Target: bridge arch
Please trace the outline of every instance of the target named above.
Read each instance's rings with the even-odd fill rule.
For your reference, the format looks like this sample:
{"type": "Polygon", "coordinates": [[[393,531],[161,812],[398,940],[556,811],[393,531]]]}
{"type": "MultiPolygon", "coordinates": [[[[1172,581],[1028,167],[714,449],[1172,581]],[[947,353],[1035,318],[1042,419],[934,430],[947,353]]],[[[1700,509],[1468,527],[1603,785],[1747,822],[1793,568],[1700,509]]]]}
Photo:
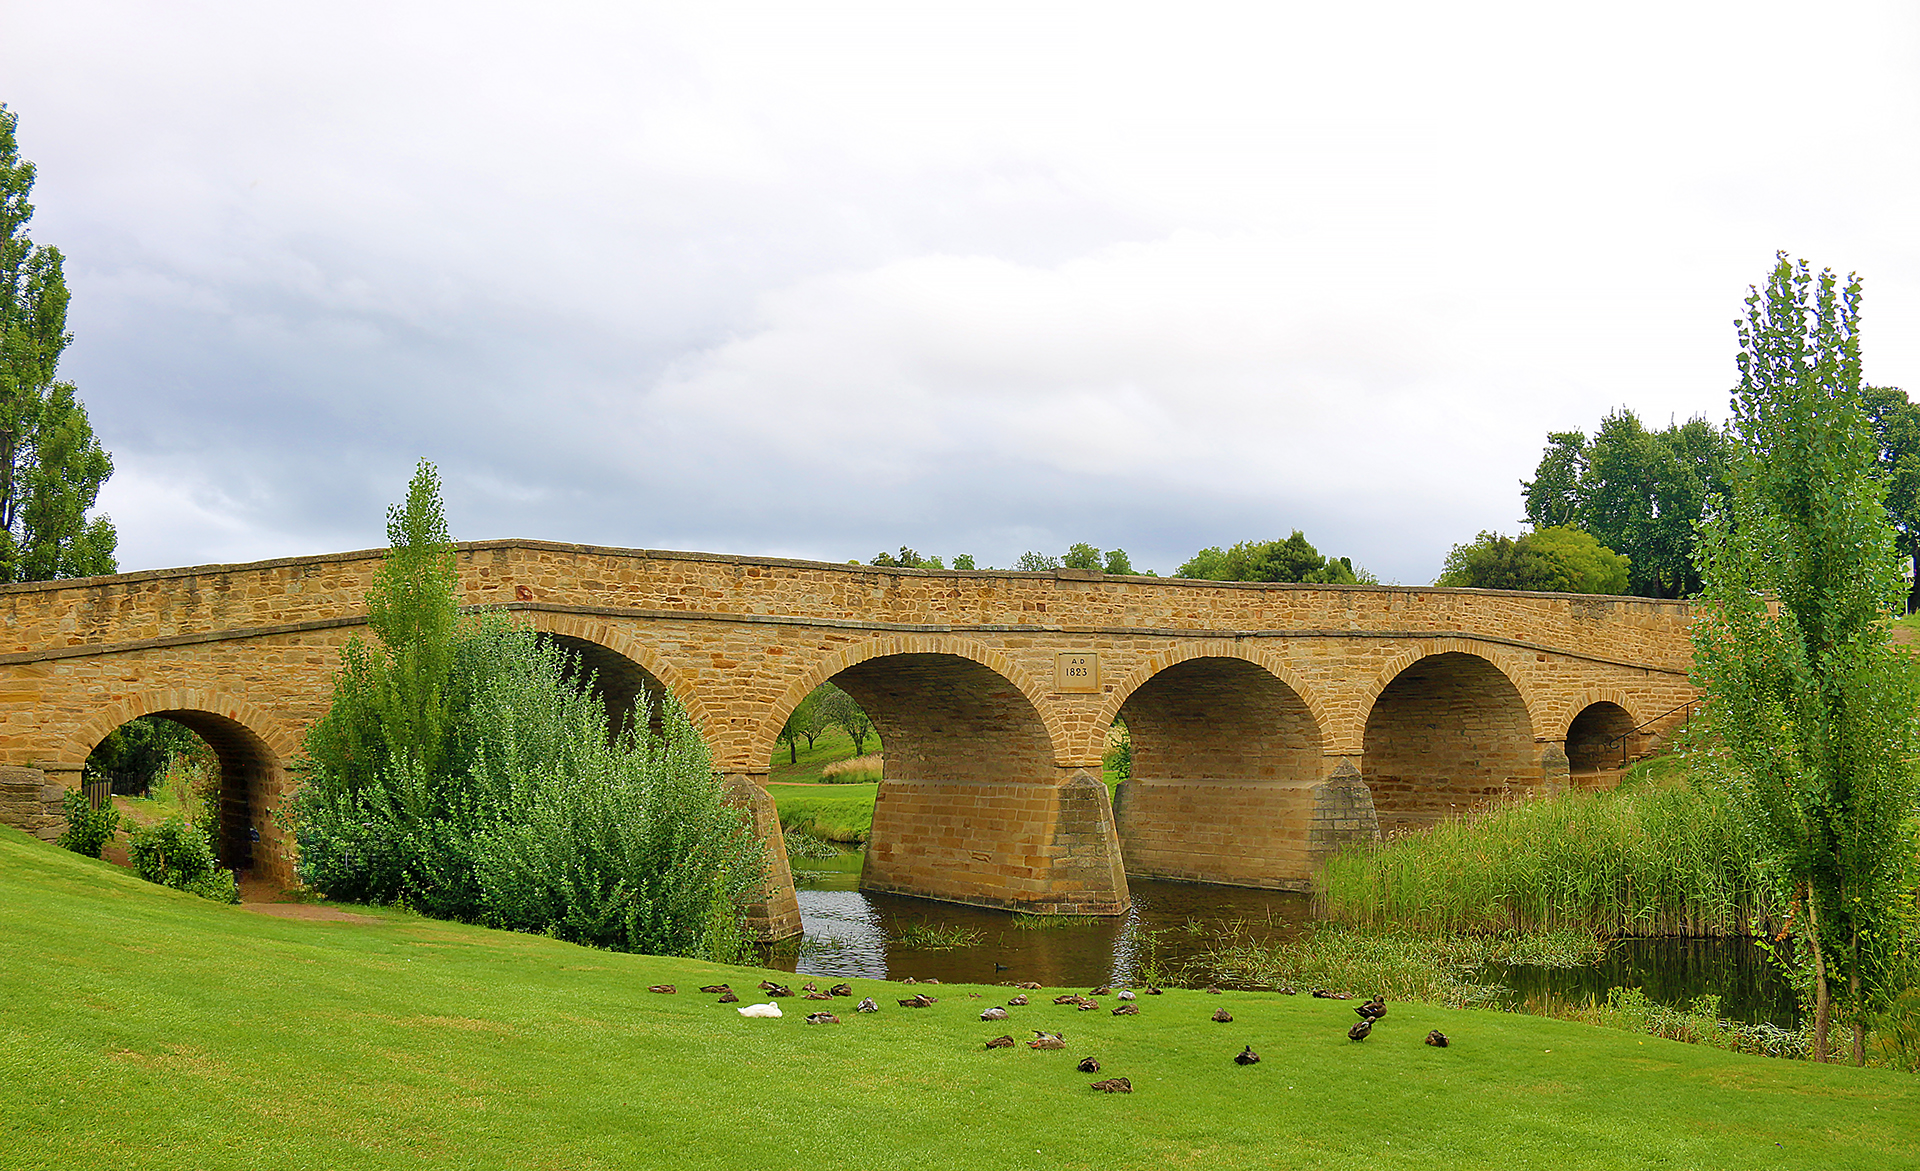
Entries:
{"type": "MultiPolygon", "coordinates": [[[[866,640],[825,656],[787,687],[758,727],[747,748],[751,760],[762,767],[775,750],[779,731],[799,704],[823,683],[833,680],[865,708],[880,732],[883,744],[894,745],[880,712],[867,705],[872,682],[879,669],[854,675],[852,687],[842,677],[868,663],[890,659],[905,667],[914,659],[922,673],[939,670],[932,659],[950,660],[946,667],[954,686],[998,692],[992,678],[1007,692],[997,697],[1003,714],[1018,718],[1030,714],[1033,724],[1021,738],[1031,740],[1036,733],[1044,745],[1049,772],[1057,763],[1067,738],[1043,688],[1022,666],[1002,651],[973,640],[944,635],[906,635],[866,640]],[[978,673],[959,667],[958,662],[971,663],[978,673]],[[1007,704],[1016,695],[1024,704],[1007,704]]],[[[890,747],[889,776],[894,763],[890,747]]],[[[1032,744],[1021,755],[1030,756],[1032,744]]],[[[907,768],[904,755],[899,763],[907,768]]],[[[906,741],[898,745],[906,752],[906,741]]]]}
{"type": "Polygon", "coordinates": [[[1578,693],[1556,714],[1555,726],[1562,727],[1570,773],[1575,775],[1596,774],[1619,766],[1622,759],[1638,747],[1636,732],[1642,722],[1638,702],[1623,691],[1611,689],[1589,689],[1578,693]]]}
{"type": "Polygon", "coordinates": [[[596,674],[595,688],[613,717],[624,711],[643,693],[656,698],[663,692],[671,693],[685,708],[692,723],[711,748],[718,749],[720,729],[702,699],[684,675],[645,644],[630,636],[628,628],[587,616],[543,610],[523,611],[535,630],[579,657],[582,665],[596,674]]]}
{"type": "Polygon", "coordinates": [[[1116,686],[1101,709],[1098,727],[1103,733],[1121,713],[1128,713],[1135,776],[1159,779],[1317,780],[1326,746],[1327,728],[1325,712],[1311,688],[1284,661],[1229,639],[1192,642],[1155,655],[1116,686]]]}
{"type": "Polygon", "coordinates": [[[1536,790],[1543,782],[1541,749],[1535,734],[1535,710],[1516,671],[1483,645],[1463,640],[1432,640],[1405,651],[1377,680],[1365,717],[1361,769],[1383,832],[1414,828],[1463,813],[1510,792],[1536,790]]]}
{"type": "Polygon", "coordinates": [[[299,751],[300,735],[268,712],[239,697],[198,687],[148,690],[128,697],[90,717],[72,736],[66,748],[67,759],[84,760],[113,730],[134,719],[150,715],[172,720],[189,728],[211,747],[219,764],[218,823],[214,845],[219,864],[240,871],[250,871],[286,885],[293,881],[292,849],[277,815],[289,790],[286,764],[299,751]]]}
{"type": "Polygon", "coordinates": [[[1408,668],[1423,659],[1450,653],[1464,654],[1482,659],[1499,672],[1521,697],[1527,716],[1529,736],[1541,739],[1544,722],[1537,716],[1546,709],[1535,693],[1528,673],[1516,658],[1500,646],[1475,639],[1455,639],[1419,640],[1411,643],[1376,673],[1362,697],[1360,708],[1362,712],[1370,712],[1383,692],[1408,668]]]}

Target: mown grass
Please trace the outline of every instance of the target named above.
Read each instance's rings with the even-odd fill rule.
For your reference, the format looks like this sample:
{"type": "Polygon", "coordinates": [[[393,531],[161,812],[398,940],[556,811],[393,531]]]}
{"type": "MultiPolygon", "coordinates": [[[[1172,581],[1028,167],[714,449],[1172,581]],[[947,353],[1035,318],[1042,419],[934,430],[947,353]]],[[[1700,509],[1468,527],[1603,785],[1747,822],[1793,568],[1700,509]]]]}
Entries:
{"type": "Polygon", "coordinates": [[[1573,929],[1605,935],[1744,935],[1772,912],[1734,818],[1719,795],[1660,774],[1660,766],[1640,766],[1619,789],[1519,801],[1470,818],[1446,822],[1376,846],[1351,849],[1331,859],[1321,872],[1316,909],[1324,918],[1347,925],[1408,928],[1443,933],[1573,929]]]}
{"type": "Polygon", "coordinates": [[[825,840],[850,844],[864,842],[871,833],[876,785],[834,785],[770,783],[767,788],[775,802],[783,828],[790,832],[803,832],[825,840]]]}
{"type": "Polygon", "coordinates": [[[1363,1045],[1347,1041],[1352,1004],[1260,993],[1217,996],[1172,990],[1125,1018],[1037,1002],[1001,1024],[977,1019],[1007,988],[943,985],[929,1010],[896,1008],[903,986],[852,980],[885,1007],[837,1026],[806,1026],[800,1001],[781,1020],[751,1021],[689,989],[718,979],[747,990],[766,973],[677,959],[623,955],[371,909],[362,924],[279,920],[168,891],[5,830],[0,834],[0,1087],[0,1164],[20,1169],[625,1168],[772,1168],[857,1163],[863,1168],[1129,1168],[1916,1167],[1920,1103],[1911,1074],[1773,1061],[1554,1020],[1398,1003],[1363,1045]],[[987,1037],[1059,1029],[1070,1042],[1062,1051],[984,1050],[987,1037]],[[1088,1083],[1116,1073],[1132,1079],[1131,1096],[1097,1095],[1088,1083]],[[1229,1058],[1250,1042],[1264,1061],[1242,1069],[1229,1058]],[[1420,1043],[1431,1027],[1453,1038],[1444,1051],[1420,1043]],[[1101,1060],[1098,1076],[1073,1070],[1084,1055],[1101,1060]],[[689,990],[670,997],[646,992],[659,981],[689,990]],[[1224,1006],[1232,1025],[1207,1019],[1224,1006]]]}

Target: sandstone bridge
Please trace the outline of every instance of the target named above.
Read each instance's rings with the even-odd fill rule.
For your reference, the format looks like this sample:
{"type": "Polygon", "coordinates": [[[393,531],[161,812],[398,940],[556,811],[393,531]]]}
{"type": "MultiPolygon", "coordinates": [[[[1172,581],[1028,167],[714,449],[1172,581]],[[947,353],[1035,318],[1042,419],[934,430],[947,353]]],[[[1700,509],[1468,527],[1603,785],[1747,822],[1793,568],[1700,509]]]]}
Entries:
{"type": "MultiPolygon", "coordinates": [[[[1691,699],[1686,604],[1628,598],[1417,588],[1307,586],[1166,580],[1063,569],[1049,573],[929,571],[510,540],[461,544],[457,558],[467,602],[504,607],[583,658],[611,706],[623,710],[640,692],[671,692],[690,712],[735,800],[751,809],[773,855],[765,903],[753,909],[760,934],[782,938],[800,930],[791,877],[765,782],[778,731],[803,696],[832,679],[868,711],[886,750],[862,888],[979,905],[1047,912],[1114,914],[1128,906],[1127,875],[1304,890],[1319,856],[1345,842],[1435,820],[1497,797],[1591,782],[1670,731],[1691,699]],[[1133,774],[1110,803],[1100,765],[1115,718],[1124,717],[1133,745],[1133,774]]],[[[365,624],[364,598],[381,550],[0,587],[0,764],[38,767],[52,784],[77,785],[87,754],[118,725],[154,714],[187,724],[213,747],[220,761],[223,860],[284,881],[293,875],[290,836],[274,817],[305,729],[326,707],[341,646],[365,624]]]]}

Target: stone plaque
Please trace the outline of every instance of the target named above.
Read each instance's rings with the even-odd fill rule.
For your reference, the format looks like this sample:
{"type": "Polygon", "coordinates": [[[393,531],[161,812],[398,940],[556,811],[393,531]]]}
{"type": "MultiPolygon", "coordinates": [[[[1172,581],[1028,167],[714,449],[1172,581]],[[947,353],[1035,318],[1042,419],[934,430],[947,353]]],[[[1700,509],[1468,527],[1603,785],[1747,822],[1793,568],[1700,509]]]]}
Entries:
{"type": "Polygon", "coordinates": [[[1056,693],[1096,693],[1100,691],[1100,683],[1098,654],[1094,652],[1059,652],[1056,661],[1056,693]]]}

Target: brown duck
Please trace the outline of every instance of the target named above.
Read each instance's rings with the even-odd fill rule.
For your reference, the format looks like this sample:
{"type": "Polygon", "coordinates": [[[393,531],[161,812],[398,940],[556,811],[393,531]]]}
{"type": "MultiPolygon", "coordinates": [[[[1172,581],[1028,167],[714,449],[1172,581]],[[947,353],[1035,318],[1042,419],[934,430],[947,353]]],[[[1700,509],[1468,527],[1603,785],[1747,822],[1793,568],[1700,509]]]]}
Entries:
{"type": "Polygon", "coordinates": [[[1100,1067],[1099,1062],[1093,1057],[1089,1056],[1081,1060],[1077,1067],[1078,1071],[1084,1073],[1095,1073],[1099,1071],[1100,1067]]]}
{"type": "Polygon", "coordinates": [[[1234,1057],[1235,1063],[1244,1066],[1258,1063],[1261,1059],[1251,1048],[1250,1043],[1242,1052],[1234,1057]]]}
{"type": "Polygon", "coordinates": [[[844,982],[833,985],[827,990],[830,995],[836,997],[852,997],[853,991],[850,984],[844,982]]]}
{"type": "Polygon", "coordinates": [[[995,1006],[987,1008],[980,1013],[980,1019],[984,1021],[995,1021],[1008,1019],[1010,1014],[1002,1007],[995,1006]]]}
{"type": "Polygon", "coordinates": [[[1376,994],[1373,999],[1357,1006],[1354,1011],[1362,1017],[1376,1021],[1387,1015],[1387,1007],[1382,995],[1376,994]]]}
{"type": "Polygon", "coordinates": [[[1350,1040],[1358,1042],[1367,1039],[1373,1026],[1372,1020],[1366,1019],[1358,1022],[1347,1031],[1350,1040]]]}
{"type": "Polygon", "coordinates": [[[765,990],[770,998],[790,997],[794,994],[791,988],[775,983],[765,986],[765,990]]]}
{"type": "Polygon", "coordinates": [[[1132,1088],[1129,1079],[1123,1076],[1119,1076],[1091,1084],[1091,1088],[1107,1093],[1131,1093],[1132,1088]]]}
{"type": "Polygon", "coordinates": [[[841,1023],[840,1019],[832,1013],[827,1011],[819,1011],[806,1017],[806,1023],[813,1024],[832,1024],[837,1025],[841,1023]]]}
{"type": "Polygon", "coordinates": [[[673,994],[677,992],[676,986],[672,984],[658,984],[649,986],[649,991],[653,993],[668,994],[673,994]]]}
{"type": "Polygon", "coordinates": [[[1024,1006],[1029,1003],[1028,998],[1023,994],[1017,994],[1007,1000],[1007,1004],[1011,1006],[1024,1006]]]}
{"type": "Polygon", "coordinates": [[[1042,986],[1036,982],[1022,982],[1012,985],[1019,989],[1030,991],[1039,990],[1042,986]]]}
{"type": "Polygon", "coordinates": [[[1425,1044],[1436,1047],[1448,1047],[1449,1041],[1445,1034],[1437,1030],[1430,1031],[1425,1040],[1425,1044]]]}
{"type": "Polygon", "coordinates": [[[1064,1036],[1061,1034],[1035,1030],[1035,1038],[1028,1042],[1029,1047],[1038,1050],[1044,1049],[1048,1050],[1065,1049],[1064,1036]]]}
{"type": "Polygon", "coordinates": [[[699,992],[710,994],[717,994],[731,992],[730,986],[725,983],[700,986],[699,992]]]}
{"type": "Polygon", "coordinates": [[[730,990],[722,993],[718,999],[718,1003],[734,1003],[738,1001],[739,997],[730,990]]]}
{"type": "Polygon", "coordinates": [[[924,994],[917,994],[915,997],[898,1000],[899,1006],[913,1008],[922,1008],[929,1007],[937,1002],[936,998],[931,997],[924,994]]]}
{"type": "Polygon", "coordinates": [[[1234,1018],[1228,1010],[1222,1008],[1215,1011],[1212,1015],[1211,1019],[1216,1022],[1221,1023],[1231,1023],[1234,1018]]]}
{"type": "Polygon", "coordinates": [[[1012,1047],[1016,1045],[1015,1039],[1009,1035],[1005,1035],[992,1039],[985,1043],[985,1047],[989,1049],[1012,1047]]]}
{"type": "Polygon", "coordinates": [[[1117,1016],[1126,1015],[1139,1015],[1139,1010],[1135,1004],[1129,1003],[1122,1003],[1112,1010],[1111,1015],[1117,1016]]]}

